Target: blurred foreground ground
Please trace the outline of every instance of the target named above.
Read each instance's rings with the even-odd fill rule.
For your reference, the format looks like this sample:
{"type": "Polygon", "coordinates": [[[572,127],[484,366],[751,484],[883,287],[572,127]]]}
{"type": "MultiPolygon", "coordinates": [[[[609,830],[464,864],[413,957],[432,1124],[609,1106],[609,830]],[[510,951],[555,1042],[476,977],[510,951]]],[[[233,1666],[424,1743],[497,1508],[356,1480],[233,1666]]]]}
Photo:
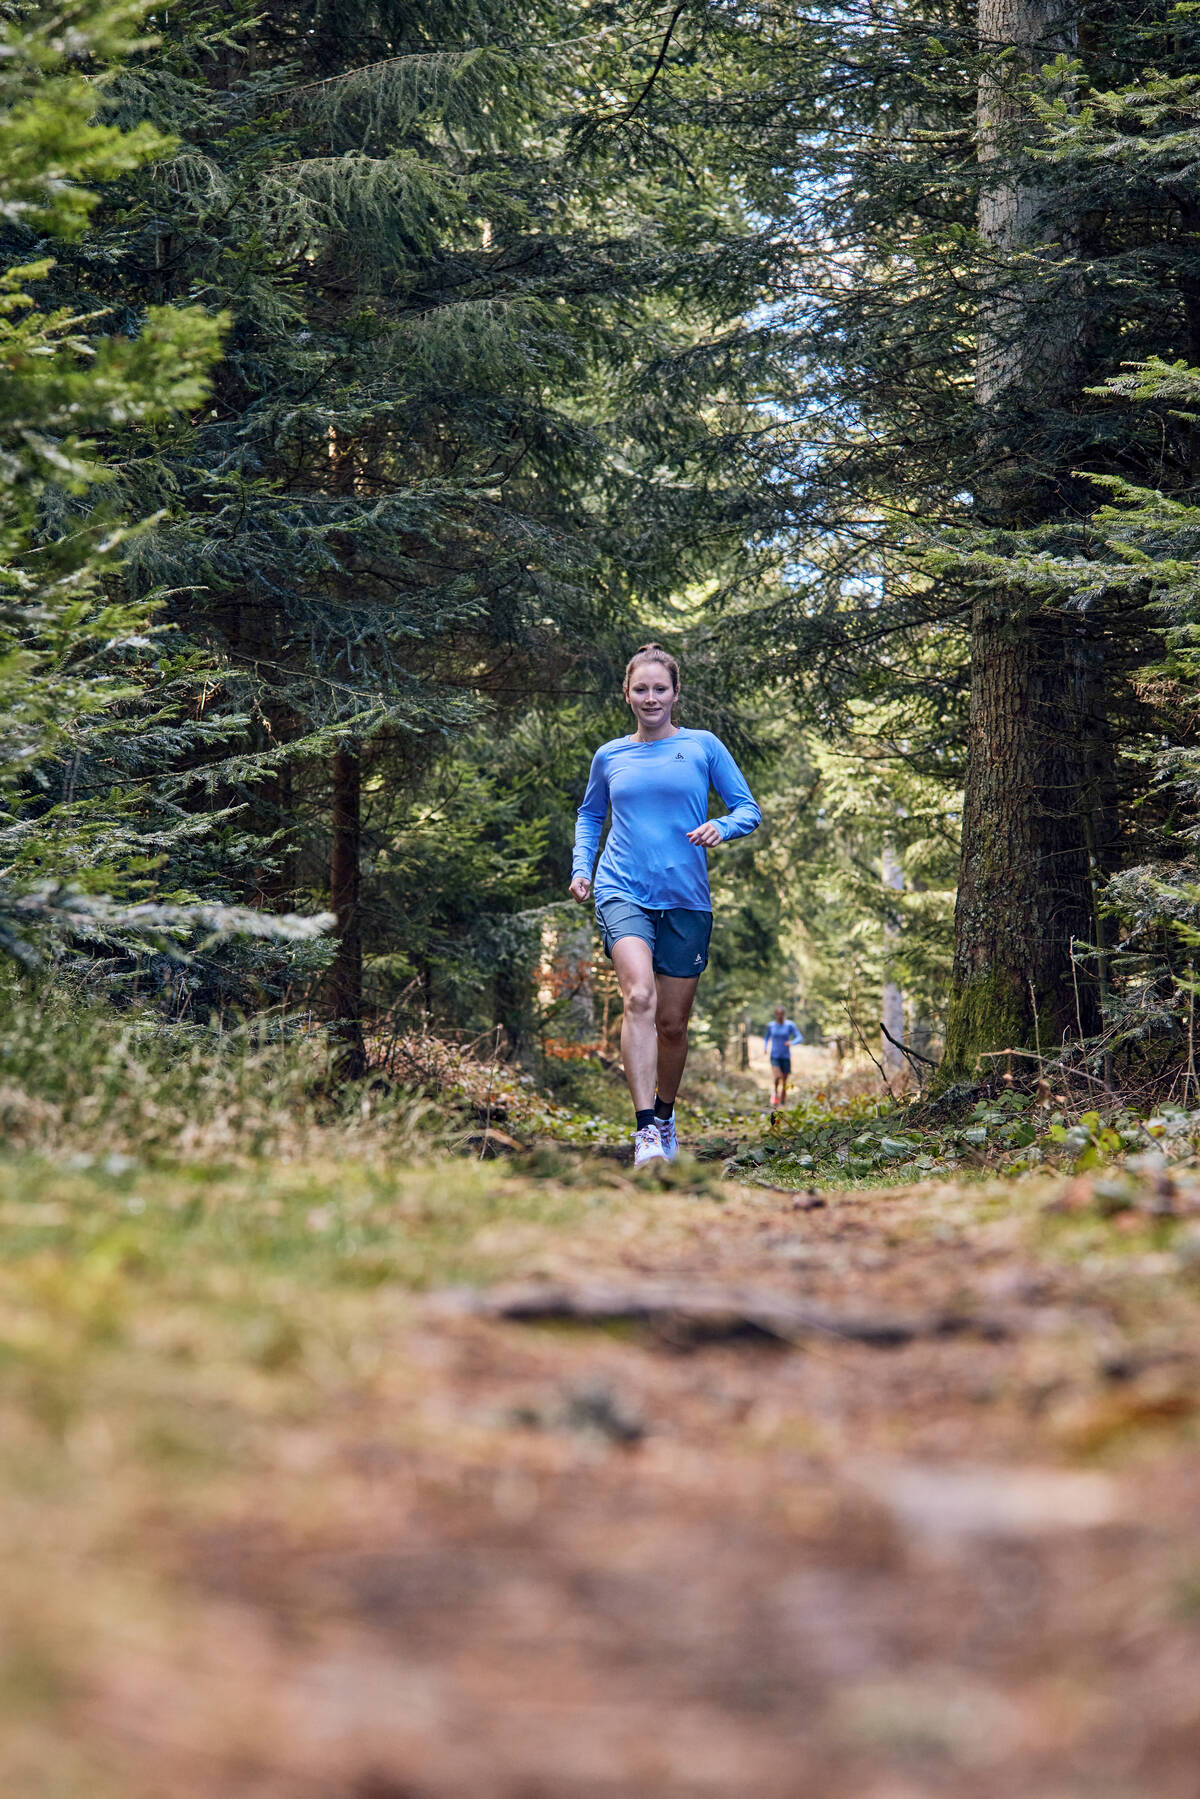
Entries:
{"type": "Polygon", "coordinates": [[[0,1494],[6,1606],[0,1686],[0,1791],[39,1799],[796,1799],[1199,1799],[1200,1768],[1200,1235],[1186,1220],[1046,1209],[1061,1181],[806,1195],[727,1184],[704,1172],[666,1192],[636,1184],[612,1163],[553,1151],[525,1171],[447,1160],[411,1169],[345,1164],[152,1170],[120,1159],[79,1170],[26,1158],[0,1164],[0,1494]],[[473,1313],[460,1296],[514,1281],[571,1293],[602,1278],[630,1292],[715,1293],[722,1303],[699,1336],[668,1315],[600,1327],[506,1321],[473,1313]],[[768,1300],[818,1306],[820,1320],[778,1342],[752,1327],[768,1300]]]}

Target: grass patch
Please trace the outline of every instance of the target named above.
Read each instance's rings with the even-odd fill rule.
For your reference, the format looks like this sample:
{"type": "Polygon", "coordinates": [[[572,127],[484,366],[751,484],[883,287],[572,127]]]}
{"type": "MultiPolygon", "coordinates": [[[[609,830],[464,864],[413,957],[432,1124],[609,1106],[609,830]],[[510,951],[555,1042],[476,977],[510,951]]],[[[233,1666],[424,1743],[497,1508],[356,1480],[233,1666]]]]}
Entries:
{"type": "Polygon", "coordinates": [[[315,1286],[374,1286],[390,1280],[412,1289],[481,1277],[494,1271],[495,1257],[471,1249],[478,1231],[497,1223],[566,1228],[586,1206],[581,1193],[549,1181],[515,1181],[504,1166],[446,1157],[398,1167],[350,1160],[260,1164],[208,1171],[195,1165],[131,1161],[80,1169],[37,1156],[9,1156],[0,1161],[0,1230],[7,1272],[33,1261],[47,1281],[57,1269],[66,1290],[99,1293],[126,1282],[163,1281],[178,1298],[209,1290],[218,1271],[235,1268],[248,1284],[283,1275],[315,1286]]]}

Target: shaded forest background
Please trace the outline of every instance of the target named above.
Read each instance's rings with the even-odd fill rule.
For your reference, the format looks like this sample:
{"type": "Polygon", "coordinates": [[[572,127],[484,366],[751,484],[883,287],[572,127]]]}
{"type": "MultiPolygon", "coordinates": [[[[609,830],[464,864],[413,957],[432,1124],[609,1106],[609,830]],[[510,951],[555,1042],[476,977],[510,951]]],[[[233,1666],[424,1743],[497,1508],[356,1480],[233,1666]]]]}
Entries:
{"type": "Polygon", "coordinates": [[[1200,26],[1190,8],[1016,0],[847,7],[478,3],[144,7],[84,0],[78,6],[1,8],[0,300],[2,924],[10,1010],[38,991],[201,1034],[250,1017],[285,1030],[327,1024],[343,1076],[361,1076],[399,1033],[426,1026],[532,1061],[549,1040],[589,1035],[571,981],[589,942],[563,898],[574,817],[593,745],[623,728],[618,681],[630,646],[652,633],[681,655],[684,721],[724,736],[763,802],[764,829],[712,865],[720,931],[698,1022],[722,1052],[739,1017],[779,996],[824,1034],[877,1033],[885,981],[903,990],[908,1041],[942,1058],[940,1084],[974,1079],[1001,1048],[1062,1059],[1086,1082],[1187,1089],[1194,1072],[1194,950],[1200,938],[1194,679],[1200,620],[1197,404],[1200,399],[1200,26]]]}

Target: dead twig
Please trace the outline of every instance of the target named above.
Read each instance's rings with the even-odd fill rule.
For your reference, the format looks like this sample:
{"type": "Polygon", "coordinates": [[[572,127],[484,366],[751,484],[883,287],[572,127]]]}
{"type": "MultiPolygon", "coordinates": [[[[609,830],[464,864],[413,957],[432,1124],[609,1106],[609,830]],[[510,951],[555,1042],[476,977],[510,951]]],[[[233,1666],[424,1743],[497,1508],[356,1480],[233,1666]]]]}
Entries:
{"type": "Polygon", "coordinates": [[[1188,1051],[1188,1060],[1184,1090],[1184,1102],[1186,1106],[1189,1089],[1194,1093],[1197,1089],[1197,1077],[1195,1057],[1195,959],[1189,962],[1188,1051]]]}
{"type": "Polygon", "coordinates": [[[1081,1042],[1085,1035],[1082,1024],[1080,996],[1077,974],[1077,967],[1075,953],[1076,937],[1071,935],[1069,953],[1072,972],[1072,978],[1078,1033],[1081,1042]]]}
{"type": "MultiPolygon", "coordinates": [[[[893,1036],[881,1019],[879,1025],[882,1035],[906,1056],[910,1062],[914,1061],[923,1063],[935,1069],[938,1065],[935,1059],[924,1056],[921,1052],[917,1052],[893,1036]]],[[[914,1069],[919,1081],[920,1077],[920,1069],[914,1069]]]]}
{"type": "Polygon", "coordinates": [[[1081,1069],[1066,1066],[1062,1061],[1056,1061],[1042,1055],[1040,1051],[1031,1051],[1014,1048],[1006,1048],[991,1052],[980,1052],[977,1060],[990,1059],[1000,1056],[1019,1056],[1037,1061],[1040,1068],[1055,1071],[1069,1079],[1074,1078],[1082,1079],[1108,1092],[1105,1082],[1081,1069]]]}
{"type": "Polygon", "coordinates": [[[496,1066],[499,1054],[500,1035],[504,1026],[497,1024],[494,1029],[493,1055],[489,1070],[486,1103],[486,1114],[483,1132],[479,1150],[479,1159],[484,1159],[491,1136],[491,1122],[493,1106],[496,1066]]]}
{"type": "Polygon", "coordinates": [[[870,1049],[865,1037],[848,1004],[843,1001],[843,1008],[846,1012],[852,1027],[865,1052],[876,1068],[885,1087],[891,1098],[895,1101],[895,1096],[883,1066],[870,1049]]]}

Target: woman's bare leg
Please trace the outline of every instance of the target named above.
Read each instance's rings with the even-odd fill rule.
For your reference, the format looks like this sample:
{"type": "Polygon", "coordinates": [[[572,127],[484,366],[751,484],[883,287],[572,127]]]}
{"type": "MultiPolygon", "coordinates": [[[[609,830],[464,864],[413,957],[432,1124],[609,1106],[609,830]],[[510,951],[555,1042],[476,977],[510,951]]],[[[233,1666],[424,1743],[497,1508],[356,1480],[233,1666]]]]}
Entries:
{"type": "Polygon", "coordinates": [[[673,1102],[678,1092],[688,1053],[688,1023],[698,984],[698,977],[683,978],[658,975],[656,1022],[657,1048],[657,1092],[664,1102],[673,1102]]]}
{"type": "Polygon", "coordinates": [[[612,958],[624,1004],[621,1032],[621,1049],[625,1075],[635,1110],[648,1110],[653,1106],[658,1049],[655,1020],[657,998],[651,946],[642,938],[629,936],[618,939],[613,945],[612,958]]]}

